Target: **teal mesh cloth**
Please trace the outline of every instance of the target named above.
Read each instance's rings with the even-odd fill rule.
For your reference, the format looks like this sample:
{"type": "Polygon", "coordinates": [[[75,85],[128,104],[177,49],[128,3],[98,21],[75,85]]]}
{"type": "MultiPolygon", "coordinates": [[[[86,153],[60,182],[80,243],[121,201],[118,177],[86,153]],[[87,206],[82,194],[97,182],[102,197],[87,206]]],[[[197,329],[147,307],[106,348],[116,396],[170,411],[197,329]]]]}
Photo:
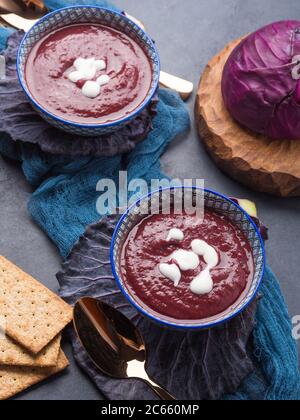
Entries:
{"type": "Polygon", "coordinates": [[[8,37],[13,31],[12,29],[6,28],[1,28],[0,31],[0,51],[4,49],[6,46],[6,42],[8,37]]]}
{"type": "MultiPolygon", "coordinates": [[[[127,156],[97,159],[87,158],[73,160],[64,156],[58,157],[43,153],[35,146],[24,144],[14,144],[3,133],[0,139],[0,151],[3,155],[21,162],[24,173],[29,183],[36,188],[29,203],[30,214],[57,246],[62,256],[66,257],[88,224],[97,221],[100,217],[96,210],[96,201],[99,195],[96,191],[96,184],[100,179],[109,178],[117,182],[120,170],[127,170],[129,174],[129,181],[134,178],[142,178],[148,181],[162,178],[159,159],[167,146],[175,136],[186,131],[189,127],[189,118],[185,107],[177,95],[161,89],[158,115],[154,122],[154,129],[145,142],[138,145],[136,149],[127,156]]],[[[291,333],[292,328],[287,308],[280,290],[278,281],[269,268],[267,268],[261,291],[263,296],[259,304],[256,327],[254,333],[254,342],[255,350],[253,357],[257,366],[256,372],[245,380],[236,394],[224,397],[231,400],[252,400],[256,399],[275,400],[300,400],[300,380],[297,347],[291,333]]],[[[75,4],[71,1],[61,0],[50,0],[46,2],[50,9],[75,4]]],[[[0,30],[0,50],[4,48],[7,37],[11,31],[0,30]]],[[[104,1],[81,0],[80,4],[108,5],[104,1]]]]}

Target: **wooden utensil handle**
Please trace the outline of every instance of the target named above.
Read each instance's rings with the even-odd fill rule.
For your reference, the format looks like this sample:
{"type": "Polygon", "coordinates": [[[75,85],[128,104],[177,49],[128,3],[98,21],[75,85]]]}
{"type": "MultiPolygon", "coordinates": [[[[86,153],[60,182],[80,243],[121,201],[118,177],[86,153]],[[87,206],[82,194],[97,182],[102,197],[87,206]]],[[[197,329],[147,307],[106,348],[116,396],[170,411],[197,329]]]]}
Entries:
{"type": "MultiPolygon", "coordinates": [[[[193,83],[163,71],[161,71],[160,76],[160,86],[173,90],[179,93],[182,99],[186,101],[191,95],[193,93],[194,87],[193,83]]],[[[137,24],[146,32],[146,26],[140,21],[131,15],[125,13],[126,16],[132,20],[137,24]]]]}
{"type": "Polygon", "coordinates": [[[179,93],[183,100],[187,100],[189,98],[193,91],[194,87],[193,83],[186,80],[170,74],[163,71],[161,71],[160,76],[160,86],[168,88],[176,91],[179,93]]]}

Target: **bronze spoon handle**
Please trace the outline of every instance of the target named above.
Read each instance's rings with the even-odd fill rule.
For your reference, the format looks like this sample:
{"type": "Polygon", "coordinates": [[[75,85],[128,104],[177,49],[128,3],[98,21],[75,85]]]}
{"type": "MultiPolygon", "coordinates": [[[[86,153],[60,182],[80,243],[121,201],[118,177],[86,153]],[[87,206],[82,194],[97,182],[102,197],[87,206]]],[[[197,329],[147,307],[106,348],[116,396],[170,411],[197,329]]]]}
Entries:
{"type": "Polygon", "coordinates": [[[146,371],[145,371],[144,375],[141,375],[144,382],[148,384],[151,388],[161,400],[170,401],[178,400],[172,395],[165,389],[161,386],[152,380],[149,376],[146,371]]]}
{"type": "Polygon", "coordinates": [[[18,13],[22,12],[22,8],[17,4],[15,2],[4,0],[0,0],[0,13],[18,13]]]}
{"type": "Polygon", "coordinates": [[[127,363],[127,377],[133,379],[133,378],[142,380],[145,383],[158,395],[160,399],[165,400],[176,400],[176,398],[167,391],[160,385],[153,381],[148,374],[146,369],[146,365],[145,361],[133,360],[127,363]]]}
{"type": "Polygon", "coordinates": [[[164,401],[175,401],[176,399],[176,398],[163,388],[158,385],[155,385],[151,380],[151,383],[146,381],[145,381],[151,388],[160,399],[164,401]]]}

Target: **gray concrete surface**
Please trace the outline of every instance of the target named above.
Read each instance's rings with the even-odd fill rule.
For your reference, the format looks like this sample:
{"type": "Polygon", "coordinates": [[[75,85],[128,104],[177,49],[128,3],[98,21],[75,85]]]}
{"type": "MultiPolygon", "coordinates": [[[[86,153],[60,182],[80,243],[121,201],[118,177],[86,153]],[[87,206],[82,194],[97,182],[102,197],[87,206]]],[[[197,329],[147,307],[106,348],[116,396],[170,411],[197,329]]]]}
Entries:
{"type": "MultiPolygon", "coordinates": [[[[200,75],[209,59],[225,46],[227,42],[272,21],[290,18],[300,18],[300,4],[298,0],[153,0],[115,0],[115,4],[144,21],[150,34],[155,38],[160,52],[163,66],[165,70],[194,81],[196,85],[200,75]]],[[[241,186],[221,173],[207,156],[198,138],[194,126],[186,138],[177,140],[169,149],[162,160],[164,170],[171,176],[205,178],[207,186],[229,195],[250,198],[257,203],[261,217],[270,228],[270,240],[267,246],[268,260],[280,280],[285,298],[292,317],[300,313],[300,290],[299,267],[300,229],[299,219],[300,199],[280,199],[253,192],[241,186]]],[[[19,167],[0,158],[0,192],[1,196],[0,213],[0,253],[11,259],[25,270],[43,281],[45,285],[56,291],[58,287],[55,276],[60,267],[61,260],[55,248],[47,238],[31,220],[27,212],[26,205],[32,190],[26,182],[19,167]]],[[[34,388],[17,398],[25,400],[49,399],[82,400],[91,399],[96,400],[101,398],[100,394],[76,366],[72,358],[69,345],[64,345],[71,362],[71,366],[67,373],[34,388]]],[[[193,120],[193,109],[194,97],[188,103],[193,120]]]]}

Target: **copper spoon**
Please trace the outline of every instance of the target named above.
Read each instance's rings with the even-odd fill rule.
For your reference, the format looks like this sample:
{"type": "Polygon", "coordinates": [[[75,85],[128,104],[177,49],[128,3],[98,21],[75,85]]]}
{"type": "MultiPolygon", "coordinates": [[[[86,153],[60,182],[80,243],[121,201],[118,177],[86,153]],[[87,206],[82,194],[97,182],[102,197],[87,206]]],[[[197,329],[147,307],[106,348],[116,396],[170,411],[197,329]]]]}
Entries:
{"type": "Polygon", "coordinates": [[[82,345],[95,365],[102,373],[115,379],[138,379],[146,382],[161,400],[177,400],[173,396],[150,378],[146,371],[146,360],[147,362],[146,350],[144,341],[140,333],[133,323],[120,312],[116,310],[112,307],[98,300],[91,298],[83,298],[77,302],[74,308],[74,324],[75,330],[82,345]]]}
{"type": "Polygon", "coordinates": [[[34,0],[37,2],[18,0],[0,0],[0,14],[7,14],[11,13],[22,16],[29,19],[36,19],[41,17],[45,14],[46,10],[42,2],[38,3],[40,0],[34,0]]]}
{"type": "MultiPolygon", "coordinates": [[[[30,20],[26,18],[23,8],[19,6],[20,7],[19,11],[16,11],[16,3],[23,2],[23,0],[0,0],[0,13],[5,13],[0,16],[3,20],[15,28],[27,31],[37,22],[41,15],[46,13],[46,9],[42,7],[44,3],[40,0],[35,0],[27,1],[26,4],[35,4],[35,8],[31,8],[30,20]],[[5,3],[5,9],[1,8],[1,3],[5,3]],[[11,9],[9,9],[9,4],[11,4],[11,9]]],[[[193,93],[194,87],[193,83],[168,73],[161,71],[160,76],[160,85],[178,92],[183,100],[187,100],[191,95],[193,93]]],[[[125,14],[143,29],[145,30],[144,24],[129,14],[125,14]]]]}
{"type": "Polygon", "coordinates": [[[0,0],[0,12],[3,13],[21,13],[25,11],[23,6],[23,9],[17,4],[13,1],[9,0],[0,0]]]}

